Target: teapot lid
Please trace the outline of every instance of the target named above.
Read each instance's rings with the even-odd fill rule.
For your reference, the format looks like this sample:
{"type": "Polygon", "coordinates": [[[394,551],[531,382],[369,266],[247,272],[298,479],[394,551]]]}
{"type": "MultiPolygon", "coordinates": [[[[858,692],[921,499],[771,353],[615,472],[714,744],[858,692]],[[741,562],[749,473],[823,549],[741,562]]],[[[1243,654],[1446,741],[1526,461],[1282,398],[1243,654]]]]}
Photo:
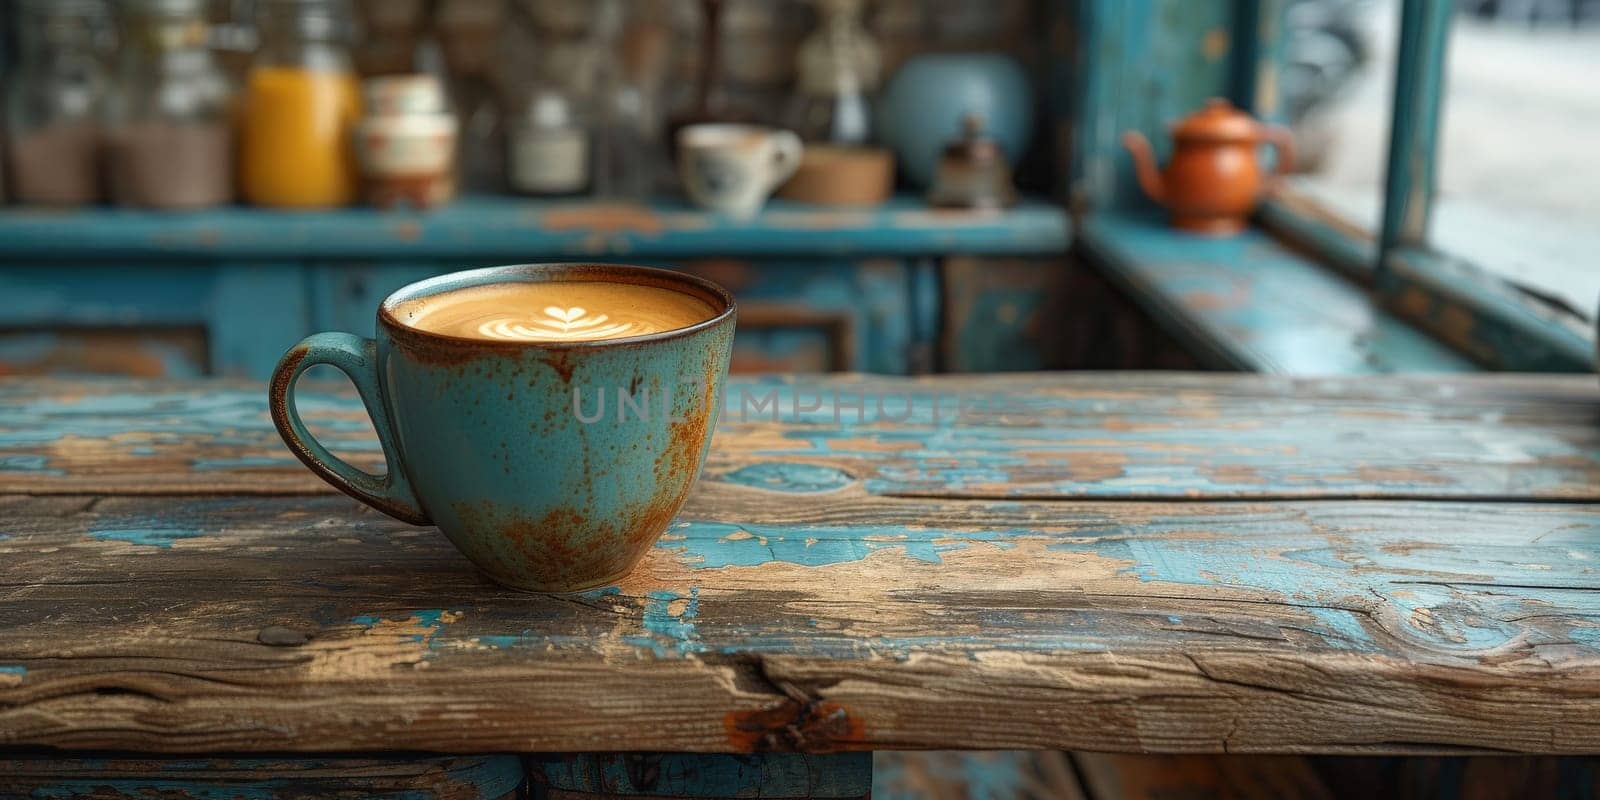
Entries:
{"type": "Polygon", "coordinates": [[[1200,141],[1251,142],[1260,140],[1260,125],[1252,116],[1234,107],[1228,100],[1221,98],[1211,98],[1201,109],[1173,124],[1171,130],[1172,136],[1179,141],[1200,141]]]}

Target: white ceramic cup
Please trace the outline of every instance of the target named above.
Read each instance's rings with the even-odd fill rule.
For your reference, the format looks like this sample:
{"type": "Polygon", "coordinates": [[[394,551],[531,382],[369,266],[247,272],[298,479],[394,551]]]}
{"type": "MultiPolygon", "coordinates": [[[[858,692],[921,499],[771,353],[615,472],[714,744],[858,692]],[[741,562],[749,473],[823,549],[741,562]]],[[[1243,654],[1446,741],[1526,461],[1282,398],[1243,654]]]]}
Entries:
{"type": "Polygon", "coordinates": [[[797,135],[789,131],[761,126],[732,124],[695,124],[681,129],[677,136],[679,168],[681,179],[689,198],[698,206],[740,219],[752,217],[758,213],[769,196],[793,175],[802,160],[803,144],[797,135]]]}

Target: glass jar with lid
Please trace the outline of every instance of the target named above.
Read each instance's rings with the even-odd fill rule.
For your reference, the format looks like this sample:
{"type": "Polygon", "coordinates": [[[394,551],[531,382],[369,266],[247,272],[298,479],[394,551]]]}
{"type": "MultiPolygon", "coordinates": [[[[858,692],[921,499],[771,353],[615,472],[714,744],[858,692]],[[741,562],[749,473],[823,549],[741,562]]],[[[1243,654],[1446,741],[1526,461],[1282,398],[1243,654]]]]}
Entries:
{"type": "Polygon", "coordinates": [[[216,63],[208,46],[205,0],[125,0],[122,4],[124,39],[115,89],[108,104],[106,135],[107,171],[112,201],[134,207],[178,209],[215,206],[232,201],[234,180],[232,93],[229,80],[216,63]]]}
{"type": "Polygon", "coordinates": [[[510,182],[517,191],[537,195],[569,195],[581,192],[589,186],[590,150],[589,135],[572,102],[563,92],[545,86],[532,92],[521,115],[513,123],[510,133],[510,182]]]}
{"type": "Polygon", "coordinates": [[[100,123],[106,100],[108,79],[97,41],[107,28],[108,7],[99,0],[22,0],[17,7],[19,59],[8,83],[6,98],[6,151],[12,188],[18,202],[59,206],[76,206],[97,202],[102,194],[99,165],[100,123]]]}
{"type": "Polygon", "coordinates": [[[240,160],[240,188],[245,200],[256,205],[286,208],[322,208],[346,205],[357,196],[357,175],[351,135],[361,109],[359,81],[352,66],[347,40],[351,24],[350,6],[342,0],[261,0],[260,48],[246,77],[242,108],[240,160]]]}

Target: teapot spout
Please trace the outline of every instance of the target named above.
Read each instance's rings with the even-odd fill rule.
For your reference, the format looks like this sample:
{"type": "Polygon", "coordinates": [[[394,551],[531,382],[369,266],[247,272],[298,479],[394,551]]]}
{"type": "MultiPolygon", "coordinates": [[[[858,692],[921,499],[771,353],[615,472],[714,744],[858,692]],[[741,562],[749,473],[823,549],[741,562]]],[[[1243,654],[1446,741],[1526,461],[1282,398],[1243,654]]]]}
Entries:
{"type": "Polygon", "coordinates": [[[1123,134],[1122,141],[1132,156],[1138,181],[1144,192],[1154,201],[1164,205],[1167,195],[1164,179],[1156,164],[1152,148],[1145,136],[1138,132],[1129,130],[1123,134]]]}

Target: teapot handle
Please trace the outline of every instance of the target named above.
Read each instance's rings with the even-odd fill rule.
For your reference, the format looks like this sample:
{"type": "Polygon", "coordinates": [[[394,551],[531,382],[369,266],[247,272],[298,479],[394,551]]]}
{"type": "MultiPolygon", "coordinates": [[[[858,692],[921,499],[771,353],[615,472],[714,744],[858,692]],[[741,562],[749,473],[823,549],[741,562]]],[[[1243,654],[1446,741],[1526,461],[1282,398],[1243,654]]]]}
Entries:
{"type": "Polygon", "coordinates": [[[1262,137],[1264,141],[1274,146],[1277,150],[1278,156],[1274,170],[1274,177],[1282,177],[1293,170],[1295,159],[1295,151],[1292,132],[1288,128],[1277,125],[1263,125],[1262,130],[1262,137]]]}

